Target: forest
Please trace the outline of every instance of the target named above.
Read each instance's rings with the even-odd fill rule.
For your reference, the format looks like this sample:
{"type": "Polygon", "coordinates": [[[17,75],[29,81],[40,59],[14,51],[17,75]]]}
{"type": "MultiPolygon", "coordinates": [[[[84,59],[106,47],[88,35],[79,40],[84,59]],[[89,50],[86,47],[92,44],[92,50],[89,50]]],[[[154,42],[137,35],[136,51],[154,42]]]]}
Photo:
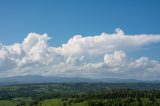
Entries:
{"type": "Polygon", "coordinates": [[[41,84],[26,84],[14,85],[0,86],[0,106],[160,106],[160,83],[43,83],[41,84]]]}

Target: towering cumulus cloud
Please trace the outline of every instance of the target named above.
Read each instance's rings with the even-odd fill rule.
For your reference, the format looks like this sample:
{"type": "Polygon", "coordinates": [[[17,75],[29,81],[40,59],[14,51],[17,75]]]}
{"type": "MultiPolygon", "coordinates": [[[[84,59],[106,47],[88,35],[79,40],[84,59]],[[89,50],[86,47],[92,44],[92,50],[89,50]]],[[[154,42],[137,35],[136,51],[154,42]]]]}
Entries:
{"type": "Polygon", "coordinates": [[[143,78],[154,79],[160,75],[160,62],[157,60],[152,60],[148,58],[143,56],[138,59],[133,59],[132,57],[128,57],[127,53],[137,50],[154,43],[160,43],[160,35],[148,35],[144,34],[136,35],[126,35],[122,30],[118,28],[113,34],[103,33],[100,35],[84,37],[81,35],[76,35],[72,38],[65,44],[59,47],[52,47],[48,45],[48,40],[51,38],[46,34],[42,34],[42,35],[34,33],[29,33],[22,43],[16,43],[12,45],[6,45],[0,44],[0,77],[22,75],[34,75],[67,76],[78,76],[80,75],[84,77],[108,77],[110,76],[128,78],[143,78]]]}

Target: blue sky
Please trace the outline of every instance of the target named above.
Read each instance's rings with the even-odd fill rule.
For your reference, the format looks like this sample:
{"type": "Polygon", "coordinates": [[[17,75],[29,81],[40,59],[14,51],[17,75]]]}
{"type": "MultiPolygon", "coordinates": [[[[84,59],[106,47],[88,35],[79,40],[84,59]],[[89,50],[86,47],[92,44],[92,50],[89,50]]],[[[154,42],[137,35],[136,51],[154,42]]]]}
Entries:
{"type": "Polygon", "coordinates": [[[143,33],[148,34],[160,34],[160,21],[158,21],[160,18],[160,0],[123,0],[119,1],[115,0],[60,0],[16,0],[12,1],[8,0],[1,0],[0,3],[0,42],[7,44],[11,44],[15,42],[21,42],[26,35],[31,32],[42,33],[47,33],[53,38],[50,43],[53,45],[60,45],[63,43],[68,41],[68,39],[76,34],[89,35],[95,35],[100,33],[105,32],[111,33],[118,27],[122,28],[127,34],[139,34],[143,33]]]}
{"type": "MultiPolygon", "coordinates": [[[[36,60],[43,58],[42,63],[36,63],[37,64],[42,64],[46,62],[45,60],[49,58],[43,55],[51,51],[47,56],[57,55],[54,57],[63,56],[58,58],[65,58],[62,60],[66,60],[66,65],[68,61],[80,62],[85,57],[86,59],[84,63],[86,62],[90,63],[84,67],[86,67],[92,63],[97,62],[104,60],[108,65],[108,60],[106,61],[105,59],[112,59],[111,63],[117,61],[119,61],[124,58],[129,57],[128,61],[132,64],[139,64],[136,62],[142,61],[147,63],[144,64],[155,64],[154,61],[158,62],[153,69],[157,69],[160,65],[159,61],[160,47],[159,37],[160,35],[160,0],[13,0],[15,1],[7,0],[0,0],[0,46],[4,46],[0,51],[0,60],[2,56],[3,62],[1,59],[0,66],[0,70],[6,70],[10,73],[9,69],[15,68],[15,71],[18,71],[16,66],[20,65],[18,68],[23,66],[34,65],[36,60]],[[90,49],[94,50],[98,50],[99,54],[96,55],[94,59],[91,58],[90,49]],[[102,45],[94,41],[97,39],[94,35],[99,35],[98,39],[103,41],[102,42],[108,46],[102,45]],[[35,60],[30,60],[34,62],[34,63],[27,63],[32,56],[33,54],[40,57],[36,57],[35,60]],[[84,49],[83,44],[87,41],[92,39],[93,41],[86,44],[86,49],[84,49]],[[35,49],[40,48],[38,54],[37,52],[33,53],[34,50],[31,50],[31,47],[35,49]],[[12,67],[9,67],[5,65],[8,60],[12,67]],[[114,40],[111,36],[114,34],[118,36],[114,40]],[[104,33],[105,37],[101,36],[103,32],[109,33],[110,36],[104,33]],[[72,55],[68,55],[65,50],[69,50],[72,55]],[[116,28],[121,28],[122,30],[118,29],[117,33],[115,31],[116,28]],[[74,49],[75,42],[79,43],[74,49]],[[96,47],[87,47],[89,44],[96,47]],[[63,44],[65,44],[65,47],[59,48],[63,44]],[[125,35],[125,37],[121,36],[119,39],[119,35],[125,35]],[[72,39],[70,43],[66,43],[70,40],[68,39],[72,39]],[[14,43],[18,43],[20,45],[14,45],[14,43]],[[73,46],[71,51],[69,46],[73,46]],[[98,49],[104,47],[102,51],[98,49]],[[43,51],[48,51],[45,53],[40,53],[43,51]],[[53,38],[48,41],[49,37],[53,38]],[[49,35],[41,35],[45,33],[49,35]],[[142,33],[146,36],[141,36],[142,33]],[[131,35],[131,38],[126,37],[131,35]],[[81,41],[83,42],[76,41],[77,39],[81,41]],[[83,35],[81,36],[74,36],[76,35],[83,35]],[[82,52],[87,51],[89,52],[82,53],[82,52]],[[121,33],[123,29],[124,33],[121,33]],[[88,38],[89,35],[92,38],[88,38]],[[12,45],[9,47],[6,45],[12,45]],[[83,51],[79,50],[83,48],[83,51]],[[136,36],[135,38],[132,36],[136,36]],[[49,41],[49,45],[47,44],[49,41]],[[119,57],[115,57],[118,55],[119,57]],[[105,55],[104,50],[106,53],[105,55]],[[141,58],[146,57],[148,58],[141,58]]],[[[56,71],[57,67],[61,67],[62,63],[54,67],[56,71]]],[[[27,67],[23,68],[25,75],[27,69],[30,69],[27,67]]],[[[108,72],[106,73],[110,75],[116,76],[117,75],[112,73],[108,72]]],[[[134,70],[146,69],[143,67],[134,70]]],[[[100,63],[92,65],[97,67],[100,63]]],[[[29,67],[32,69],[37,69],[35,67],[29,67]]],[[[61,62],[59,59],[55,61],[61,62]]],[[[102,67],[110,67],[106,65],[102,67]]],[[[147,73],[143,73],[144,77],[147,73]]],[[[112,68],[107,70],[113,70],[112,68]]],[[[4,71],[3,74],[7,74],[4,71]]],[[[124,72],[122,76],[125,76],[124,72]]],[[[57,63],[51,63],[54,64],[59,64],[57,63]]],[[[145,66],[146,67],[152,67],[150,66],[145,66]]],[[[131,65],[129,63],[128,67],[131,65]]],[[[51,68],[47,70],[51,70],[51,68]]]]}

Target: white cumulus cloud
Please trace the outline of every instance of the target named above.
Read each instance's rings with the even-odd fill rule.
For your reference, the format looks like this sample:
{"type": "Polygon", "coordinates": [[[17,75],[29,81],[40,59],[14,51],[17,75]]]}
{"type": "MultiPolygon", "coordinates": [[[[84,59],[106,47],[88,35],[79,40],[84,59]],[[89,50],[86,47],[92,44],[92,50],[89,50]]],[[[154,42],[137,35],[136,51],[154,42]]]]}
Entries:
{"type": "Polygon", "coordinates": [[[99,35],[83,37],[82,35],[76,35],[69,39],[67,43],[63,44],[59,47],[55,47],[49,46],[48,41],[51,38],[46,34],[42,34],[42,35],[34,33],[29,33],[22,43],[16,43],[12,45],[6,45],[0,44],[0,77],[22,75],[48,75],[53,76],[57,75],[62,76],[68,75],[73,76],[98,77],[110,77],[110,76],[126,78],[145,78],[156,79],[160,73],[159,69],[160,65],[160,62],[156,60],[152,60],[148,58],[143,56],[138,59],[133,59],[132,57],[128,57],[126,53],[129,51],[134,51],[148,45],[155,43],[160,43],[160,35],[150,35],[144,34],[130,35],[126,35],[122,30],[118,28],[113,34],[103,33],[99,35]]]}

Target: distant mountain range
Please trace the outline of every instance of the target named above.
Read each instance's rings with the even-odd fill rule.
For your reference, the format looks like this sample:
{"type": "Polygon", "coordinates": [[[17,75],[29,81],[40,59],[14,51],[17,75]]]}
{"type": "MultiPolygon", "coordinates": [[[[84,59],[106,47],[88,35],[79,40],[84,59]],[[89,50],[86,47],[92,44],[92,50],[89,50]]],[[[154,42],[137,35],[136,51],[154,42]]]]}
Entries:
{"type": "Polygon", "coordinates": [[[85,78],[75,77],[55,77],[47,76],[31,75],[27,75],[25,76],[20,76],[10,77],[0,78],[0,85],[7,85],[20,84],[24,84],[39,83],[79,83],[83,82],[90,83],[95,83],[99,82],[108,83],[139,83],[146,82],[155,83],[159,83],[160,81],[144,81],[132,79],[124,79],[114,78],[110,78],[94,79],[85,78]]]}

